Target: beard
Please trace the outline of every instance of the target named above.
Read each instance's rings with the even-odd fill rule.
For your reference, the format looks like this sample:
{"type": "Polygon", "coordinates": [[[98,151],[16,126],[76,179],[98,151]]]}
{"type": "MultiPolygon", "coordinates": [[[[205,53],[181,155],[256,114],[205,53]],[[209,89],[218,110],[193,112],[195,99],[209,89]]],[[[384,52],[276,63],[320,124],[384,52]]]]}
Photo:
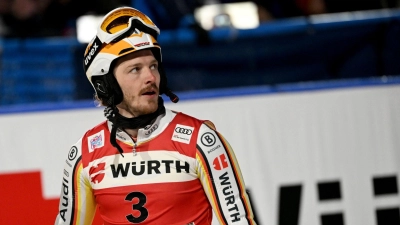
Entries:
{"type": "Polygon", "coordinates": [[[146,100],[146,101],[142,99],[128,100],[124,100],[121,103],[119,108],[122,109],[132,115],[122,115],[129,118],[130,117],[136,117],[142,115],[149,114],[155,112],[158,108],[158,97],[154,99],[146,100]]]}
{"type": "Polygon", "coordinates": [[[123,115],[126,117],[136,117],[142,115],[149,114],[155,112],[158,108],[158,88],[155,84],[144,88],[139,92],[139,95],[135,96],[124,95],[124,100],[120,103],[119,108],[123,109],[125,111],[131,115],[123,115]],[[156,98],[146,98],[148,97],[142,94],[146,93],[150,90],[155,90],[156,98]]]}
{"type": "Polygon", "coordinates": [[[148,114],[155,112],[158,108],[158,98],[154,98],[156,99],[153,99],[145,101],[139,101],[137,105],[133,106],[135,110],[139,115],[134,114],[136,116],[148,114]]]}

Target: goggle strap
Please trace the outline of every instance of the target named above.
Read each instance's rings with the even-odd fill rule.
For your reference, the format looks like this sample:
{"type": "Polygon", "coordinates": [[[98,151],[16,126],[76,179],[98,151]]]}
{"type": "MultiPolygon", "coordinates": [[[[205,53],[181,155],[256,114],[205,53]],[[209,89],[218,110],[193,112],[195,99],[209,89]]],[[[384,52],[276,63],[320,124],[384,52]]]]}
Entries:
{"type": "Polygon", "coordinates": [[[134,33],[136,28],[132,26],[122,34],[111,41],[110,43],[116,43],[127,37],[128,37],[134,33]]]}
{"type": "Polygon", "coordinates": [[[87,52],[87,53],[84,58],[83,67],[84,65],[84,70],[87,71],[87,70],[90,66],[93,61],[102,48],[102,44],[103,44],[101,40],[96,36],[90,48],[87,52]]]}
{"type": "Polygon", "coordinates": [[[136,28],[141,31],[145,33],[149,34],[154,37],[157,41],[158,35],[157,31],[149,27],[144,24],[139,20],[137,19],[133,19],[131,26],[132,27],[136,28]]]}

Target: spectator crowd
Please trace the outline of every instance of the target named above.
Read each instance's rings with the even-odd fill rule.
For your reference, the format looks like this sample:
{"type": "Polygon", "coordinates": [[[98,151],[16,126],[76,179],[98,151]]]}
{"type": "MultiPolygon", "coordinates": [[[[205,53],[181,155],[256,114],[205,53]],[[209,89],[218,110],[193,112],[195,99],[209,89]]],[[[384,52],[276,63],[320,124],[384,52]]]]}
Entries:
{"type": "MultiPolygon", "coordinates": [[[[75,21],[79,16],[87,14],[102,15],[114,8],[123,5],[136,6],[142,11],[151,16],[156,24],[162,29],[175,29],[183,24],[183,20],[194,14],[195,9],[205,4],[243,2],[243,0],[0,0],[0,36],[7,37],[22,37],[68,36],[75,34],[75,21]]],[[[305,16],[317,14],[391,8],[395,8],[399,6],[400,0],[286,0],[247,0],[253,2],[257,5],[259,21],[262,23],[277,19],[292,17],[305,16]]],[[[192,18],[192,22],[186,22],[186,25],[192,23],[192,28],[199,29],[198,25],[192,18]]]]}

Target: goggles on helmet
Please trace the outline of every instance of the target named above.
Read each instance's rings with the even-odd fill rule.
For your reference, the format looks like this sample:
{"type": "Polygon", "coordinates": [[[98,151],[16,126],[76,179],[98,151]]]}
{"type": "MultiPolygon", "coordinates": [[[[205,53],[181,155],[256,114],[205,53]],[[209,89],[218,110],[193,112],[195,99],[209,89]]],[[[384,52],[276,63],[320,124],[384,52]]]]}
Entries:
{"type": "Polygon", "coordinates": [[[96,56],[102,49],[106,45],[111,43],[115,43],[131,35],[132,33],[140,31],[151,35],[156,40],[160,32],[159,28],[151,21],[151,19],[141,12],[133,8],[127,7],[122,7],[112,11],[105,16],[101,24],[97,29],[97,34],[91,43],[90,49],[87,49],[85,56],[84,63],[84,68],[86,72],[94,60],[96,56]]]}
{"type": "Polygon", "coordinates": [[[148,16],[133,8],[127,7],[120,7],[108,13],[103,19],[97,30],[97,34],[94,38],[88,45],[85,52],[83,62],[84,70],[88,79],[98,96],[104,99],[112,100],[114,104],[118,104],[123,99],[122,92],[118,84],[113,76],[109,76],[113,62],[118,58],[136,51],[146,49],[150,49],[153,53],[155,58],[159,61],[160,81],[160,94],[165,94],[170,97],[172,102],[176,102],[180,100],[167,86],[166,76],[161,64],[161,48],[157,42],[157,38],[161,31],[157,27],[148,16]]]}
{"type": "Polygon", "coordinates": [[[159,28],[153,23],[149,17],[137,10],[132,8],[124,7],[113,11],[107,14],[101,24],[98,28],[97,32],[97,36],[102,43],[106,43],[115,42],[122,37],[128,36],[130,35],[126,33],[132,32],[136,28],[143,32],[147,33],[151,35],[156,39],[160,33],[159,28]]]}

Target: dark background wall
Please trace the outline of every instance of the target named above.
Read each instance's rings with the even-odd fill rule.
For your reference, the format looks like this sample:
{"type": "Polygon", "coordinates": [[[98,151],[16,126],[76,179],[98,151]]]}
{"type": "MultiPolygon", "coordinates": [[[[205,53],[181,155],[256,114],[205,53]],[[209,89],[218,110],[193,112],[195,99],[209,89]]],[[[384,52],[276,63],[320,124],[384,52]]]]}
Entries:
{"type": "MultiPolygon", "coordinates": [[[[398,10],[384,10],[349,15],[334,14],[325,16],[288,18],[262,24],[257,29],[247,30],[237,30],[230,28],[217,29],[207,32],[184,28],[163,31],[159,38],[163,54],[163,61],[167,74],[170,87],[174,92],[245,86],[266,85],[312,81],[391,76],[400,75],[400,65],[397,61],[400,56],[400,14],[398,10]]],[[[1,39],[0,105],[35,103],[36,102],[69,101],[92,98],[93,91],[82,69],[82,56],[86,46],[77,42],[73,37],[48,38],[1,39]]]]}

